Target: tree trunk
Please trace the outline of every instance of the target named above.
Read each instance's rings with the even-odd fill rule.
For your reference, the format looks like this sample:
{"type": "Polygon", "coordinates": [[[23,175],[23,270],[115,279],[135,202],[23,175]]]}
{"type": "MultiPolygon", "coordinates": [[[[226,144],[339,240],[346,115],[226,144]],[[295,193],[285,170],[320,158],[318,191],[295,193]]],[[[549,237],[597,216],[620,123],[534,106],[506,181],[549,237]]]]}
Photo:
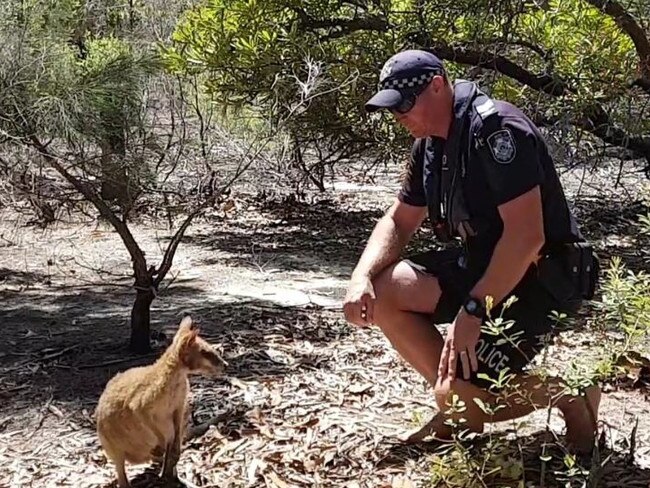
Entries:
{"type": "Polygon", "coordinates": [[[150,340],[150,308],[155,296],[153,289],[151,287],[144,289],[138,288],[135,301],[131,314],[131,329],[130,348],[134,353],[143,354],[151,351],[150,340]]]}
{"type": "Polygon", "coordinates": [[[122,131],[115,129],[100,142],[101,155],[100,157],[101,167],[101,195],[104,200],[109,201],[117,201],[122,207],[126,207],[130,201],[129,188],[129,175],[127,174],[125,162],[126,150],[126,142],[125,137],[122,131]]]}
{"type": "Polygon", "coordinates": [[[101,157],[101,197],[107,202],[116,201],[122,204],[129,201],[128,188],[128,175],[120,157],[114,154],[110,150],[104,151],[103,149],[101,157]]]}

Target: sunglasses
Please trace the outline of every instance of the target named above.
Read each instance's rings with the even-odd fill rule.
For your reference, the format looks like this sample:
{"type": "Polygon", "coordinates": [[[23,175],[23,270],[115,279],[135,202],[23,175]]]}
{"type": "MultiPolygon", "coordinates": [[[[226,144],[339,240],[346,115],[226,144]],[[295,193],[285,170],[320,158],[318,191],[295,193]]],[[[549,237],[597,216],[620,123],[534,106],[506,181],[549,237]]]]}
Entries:
{"type": "Polygon", "coordinates": [[[419,94],[412,93],[407,96],[403,96],[402,100],[399,105],[390,109],[392,113],[404,114],[408,113],[414,106],[419,95],[419,94]]]}
{"type": "Polygon", "coordinates": [[[392,108],[391,111],[394,113],[405,114],[412,110],[417,101],[417,97],[421,95],[428,86],[431,81],[423,85],[416,90],[410,91],[401,95],[403,95],[402,100],[398,106],[392,108]]]}

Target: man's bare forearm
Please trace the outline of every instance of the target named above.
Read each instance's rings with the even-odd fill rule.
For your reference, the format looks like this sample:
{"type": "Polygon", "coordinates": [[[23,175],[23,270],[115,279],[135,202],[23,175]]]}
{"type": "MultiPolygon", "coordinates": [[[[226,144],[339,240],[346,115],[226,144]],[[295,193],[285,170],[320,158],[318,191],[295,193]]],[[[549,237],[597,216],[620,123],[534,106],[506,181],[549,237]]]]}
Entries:
{"type": "Polygon", "coordinates": [[[391,215],[389,214],[384,216],[379,220],[370,237],[363,253],[352,275],[352,278],[367,277],[372,279],[378,275],[384,268],[393,263],[399,258],[400,254],[408,242],[412,234],[411,230],[400,228],[391,215]]]}
{"type": "Polygon", "coordinates": [[[494,249],[492,258],[483,276],[476,284],[471,291],[472,296],[482,299],[487,295],[492,296],[495,305],[507,297],[523,277],[531,264],[535,262],[545,241],[541,197],[538,187],[510,202],[504,205],[501,210],[504,227],[502,235],[494,249]]]}

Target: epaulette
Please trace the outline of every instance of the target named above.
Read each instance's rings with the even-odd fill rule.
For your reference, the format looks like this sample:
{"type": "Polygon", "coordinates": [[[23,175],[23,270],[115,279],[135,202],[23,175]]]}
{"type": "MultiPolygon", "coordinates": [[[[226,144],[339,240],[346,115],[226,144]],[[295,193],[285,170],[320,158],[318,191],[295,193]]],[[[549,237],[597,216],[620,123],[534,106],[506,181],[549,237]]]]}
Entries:
{"type": "Polygon", "coordinates": [[[472,105],[473,108],[472,125],[474,133],[475,147],[478,148],[485,145],[483,134],[490,131],[491,129],[499,124],[499,113],[493,100],[488,96],[484,94],[479,94],[473,102],[472,105]]]}
{"type": "Polygon", "coordinates": [[[490,116],[498,113],[495,105],[491,98],[485,97],[485,100],[478,104],[474,104],[474,108],[482,120],[484,121],[490,116]]]}

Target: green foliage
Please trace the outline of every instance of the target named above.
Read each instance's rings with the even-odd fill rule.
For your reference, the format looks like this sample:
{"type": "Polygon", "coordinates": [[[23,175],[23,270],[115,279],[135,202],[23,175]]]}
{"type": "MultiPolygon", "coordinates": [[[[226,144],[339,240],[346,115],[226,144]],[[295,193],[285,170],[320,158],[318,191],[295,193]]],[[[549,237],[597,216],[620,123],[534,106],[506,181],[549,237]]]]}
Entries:
{"type": "MultiPolygon", "coordinates": [[[[207,72],[210,76],[208,87],[219,101],[235,107],[253,103],[263,109],[263,116],[286,128],[301,141],[318,141],[322,148],[334,141],[349,145],[349,155],[372,144],[381,126],[385,131],[391,128],[383,121],[369,118],[361,109],[365,98],[370,96],[376,84],[377,68],[385,59],[386,54],[398,48],[391,37],[380,30],[352,30],[344,35],[327,26],[332,18],[345,22],[353,22],[357,8],[345,3],[331,2],[259,2],[214,0],[187,13],[173,36],[174,45],[165,52],[170,69],[176,72],[207,72]]],[[[368,4],[367,18],[377,21],[381,19],[383,4],[368,4]]]]}
{"type": "Polygon", "coordinates": [[[602,301],[597,304],[600,312],[599,317],[599,326],[621,333],[624,338],[622,345],[625,351],[639,347],[641,343],[645,341],[650,331],[650,275],[642,271],[636,272],[627,269],[619,257],[614,257],[609,268],[606,272],[603,287],[603,294],[602,301]]]}
{"type": "MultiPolygon", "coordinates": [[[[68,0],[64,2],[14,2],[10,4],[10,15],[4,18],[0,43],[0,131],[11,140],[28,140],[33,135],[45,142],[49,140],[65,145],[77,155],[94,148],[124,156],[128,141],[137,140],[142,131],[144,111],[143,100],[148,79],[159,71],[160,65],[154,51],[112,34],[100,35],[102,28],[95,32],[89,29],[85,2],[68,0]]],[[[120,166],[118,173],[129,179],[126,183],[133,190],[133,183],[149,173],[137,159],[130,158],[113,163],[120,166]]],[[[99,167],[99,159],[91,157],[86,161],[76,162],[90,175],[101,176],[106,166],[99,167]]]]}
{"type": "Polygon", "coordinates": [[[0,26],[2,30],[19,28],[24,34],[25,39],[30,45],[47,44],[55,40],[70,36],[78,29],[84,20],[85,0],[44,0],[6,0],[3,4],[3,15],[0,19],[0,26]]]}
{"type": "MultiPolygon", "coordinates": [[[[439,449],[431,459],[431,486],[457,487],[516,486],[523,482],[524,467],[519,453],[511,446],[499,439],[490,437],[484,442],[474,440],[464,428],[465,420],[462,415],[467,409],[465,403],[453,394],[446,413],[450,417],[444,422],[454,430],[453,442],[446,447],[439,449]]],[[[475,398],[475,402],[485,414],[493,414],[504,406],[493,406],[475,398]]]]}
{"type": "Polygon", "coordinates": [[[80,134],[86,135],[94,135],[99,141],[108,140],[132,128],[136,128],[140,126],[142,92],[148,76],[155,74],[157,67],[156,58],[145,53],[135,53],[128,43],[112,37],[93,39],[87,43],[88,56],[78,62],[80,93],[86,98],[80,106],[82,113],[78,114],[80,134]]]}
{"type": "MultiPolygon", "coordinates": [[[[620,97],[626,97],[628,90],[627,84],[633,78],[637,60],[632,40],[622,33],[613,20],[582,0],[556,0],[549,2],[548,8],[535,10],[520,16],[514,29],[518,37],[534,45],[542,47],[547,55],[545,59],[538,55],[526,56],[528,60],[522,59],[520,55],[518,60],[531,71],[540,72],[548,70],[567,83],[572,92],[559,103],[552,105],[559,116],[561,108],[568,100],[576,107],[586,106],[596,100],[603,102],[615,101],[620,97]]],[[[533,94],[528,90],[521,95],[529,97],[533,94]]]]}
{"type": "Polygon", "coordinates": [[[431,459],[431,487],[442,486],[452,488],[475,488],[488,486],[501,487],[523,486],[524,474],[524,467],[520,456],[515,447],[496,439],[491,439],[482,446],[473,448],[460,443],[456,444],[437,453],[431,459]]]}
{"type": "MultiPolygon", "coordinates": [[[[389,157],[394,149],[406,149],[406,137],[388,118],[364,114],[363,105],[375,90],[380,67],[391,54],[405,47],[452,47],[474,50],[487,59],[495,55],[507,58],[534,76],[547,72],[570,90],[558,97],[542,94],[510,78],[490,72],[479,74],[477,80],[491,88],[495,96],[506,98],[527,108],[530,113],[551,120],[569,119],[596,102],[607,108],[613,121],[623,126],[632,134],[641,134],[650,129],[646,110],[627,85],[635,76],[637,58],[633,43],[610,18],[583,0],[554,0],[547,2],[494,1],[444,0],[429,1],[381,0],[370,2],[334,2],[329,0],[257,1],[233,0],[207,0],[204,4],[187,12],[174,33],[172,45],[164,50],[169,68],[175,72],[208,74],[208,88],[222,103],[238,107],[247,104],[259,105],[264,116],[288,129],[300,142],[334,152],[344,146],[350,155],[370,149],[389,157]]],[[[453,76],[468,77],[467,66],[449,62],[448,67],[453,76]]]]}
{"type": "MultiPolygon", "coordinates": [[[[645,267],[635,272],[626,265],[619,256],[614,256],[604,274],[602,281],[602,299],[596,303],[598,314],[597,326],[602,329],[617,334],[620,339],[618,347],[612,348],[614,353],[619,355],[632,351],[641,352],[645,349],[650,331],[650,275],[645,267]]],[[[637,227],[639,231],[636,240],[636,245],[643,255],[648,256],[647,249],[650,242],[650,213],[647,209],[650,208],[650,191],[646,191],[647,204],[646,212],[638,215],[637,227]]]]}

